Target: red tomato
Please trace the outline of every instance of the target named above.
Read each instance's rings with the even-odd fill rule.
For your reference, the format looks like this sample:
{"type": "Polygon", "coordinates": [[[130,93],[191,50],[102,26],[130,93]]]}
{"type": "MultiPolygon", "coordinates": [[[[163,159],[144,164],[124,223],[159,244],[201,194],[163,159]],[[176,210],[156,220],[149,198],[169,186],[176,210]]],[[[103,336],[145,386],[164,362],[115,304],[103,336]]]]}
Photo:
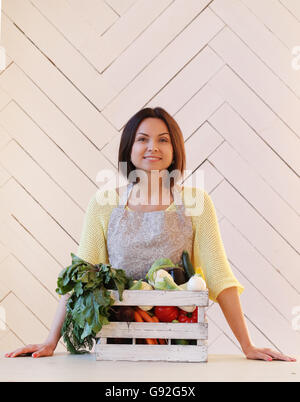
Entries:
{"type": "Polygon", "coordinates": [[[177,319],[179,312],[179,311],[178,307],[172,306],[156,306],[155,309],[155,316],[162,322],[172,322],[172,321],[177,319]]]}

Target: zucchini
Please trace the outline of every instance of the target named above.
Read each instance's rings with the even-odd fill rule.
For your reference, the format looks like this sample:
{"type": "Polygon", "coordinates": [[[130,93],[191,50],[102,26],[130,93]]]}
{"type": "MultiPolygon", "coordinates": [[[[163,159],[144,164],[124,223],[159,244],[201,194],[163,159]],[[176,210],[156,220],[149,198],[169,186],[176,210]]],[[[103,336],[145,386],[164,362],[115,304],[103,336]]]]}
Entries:
{"type": "Polygon", "coordinates": [[[173,344],[180,345],[189,345],[189,341],[185,339],[176,339],[171,341],[173,341],[172,345],[173,344]]]}
{"type": "Polygon", "coordinates": [[[195,271],[191,261],[189,255],[188,251],[184,250],[182,254],[181,260],[182,262],[183,267],[186,273],[187,279],[188,280],[193,276],[195,275],[195,271]]]}

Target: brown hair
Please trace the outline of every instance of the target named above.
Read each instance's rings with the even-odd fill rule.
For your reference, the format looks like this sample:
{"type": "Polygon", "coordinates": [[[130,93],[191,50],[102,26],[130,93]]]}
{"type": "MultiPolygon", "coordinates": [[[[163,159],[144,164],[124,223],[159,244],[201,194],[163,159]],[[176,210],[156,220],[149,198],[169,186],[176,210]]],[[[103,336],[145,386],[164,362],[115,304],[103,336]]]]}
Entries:
{"type": "Polygon", "coordinates": [[[152,108],[148,107],[140,110],[134,115],[130,119],[125,125],[122,133],[119,147],[118,162],[127,162],[125,168],[121,165],[120,172],[121,170],[122,175],[128,179],[130,172],[135,170],[136,168],[131,161],[131,153],[135,138],[137,129],[142,121],[147,118],[158,118],[164,121],[169,131],[173,148],[173,158],[174,162],[167,169],[170,173],[174,170],[180,171],[182,178],[186,167],[186,162],[184,142],[183,136],[180,127],[171,115],[161,107],[152,108]],[[127,168],[127,171],[123,171],[127,168]]]}

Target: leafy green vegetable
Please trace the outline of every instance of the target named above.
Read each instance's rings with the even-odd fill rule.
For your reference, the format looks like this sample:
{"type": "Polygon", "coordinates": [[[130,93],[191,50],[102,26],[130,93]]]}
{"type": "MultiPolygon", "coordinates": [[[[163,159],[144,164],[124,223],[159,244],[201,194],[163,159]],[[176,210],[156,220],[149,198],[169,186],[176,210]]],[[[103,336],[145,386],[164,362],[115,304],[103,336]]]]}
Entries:
{"type": "Polygon", "coordinates": [[[138,281],[134,281],[134,283],[130,288],[130,290],[142,290],[143,282],[143,280],[141,279],[138,281]]]}
{"type": "Polygon", "coordinates": [[[159,258],[152,264],[147,274],[146,273],[146,278],[151,285],[153,286],[155,281],[155,275],[158,270],[170,267],[179,267],[179,265],[178,264],[174,264],[171,259],[165,258],[159,258]]]}
{"type": "Polygon", "coordinates": [[[66,315],[61,332],[69,352],[76,354],[89,353],[85,348],[92,349],[94,339],[103,326],[109,324],[110,309],[115,300],[111,297],[109,290],[118,290],[120,302],[122,299],[123,291],[131,286],[133,282],[131,278],[127,277],[125,271],[121,269],[115,269],[109,264],[101,264],[93,265],[83,260],[71,253],[72,260],[72,264],[61,271],[58,277],[56,292],[61,295],[71,292],[66,309],[66,315]]]}
{"type": "MultiPolygon", "coordinates": [[[[156,290],[181,290],[178,285],[174,282],[173,278],[167,273],[168,274],[163,277],[156,278],[155,284],[154,286],[156,290]]],[[[160,272],[159,270],[158,272],[160,272]]]]}

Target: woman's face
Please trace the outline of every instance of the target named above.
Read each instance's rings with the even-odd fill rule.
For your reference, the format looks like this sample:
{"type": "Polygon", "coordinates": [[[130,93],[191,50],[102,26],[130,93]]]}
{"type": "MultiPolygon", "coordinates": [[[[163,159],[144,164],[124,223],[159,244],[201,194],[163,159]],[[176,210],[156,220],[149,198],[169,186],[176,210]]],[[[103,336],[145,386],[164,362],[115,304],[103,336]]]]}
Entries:
{"type": "Polygon", "coordinates": [[[170,135],[166,124],[160,118],[145,118],[140,124],[137,130],[131,153],[131,160],[136,168],[149,172],[152,170],[161,170],[166,169],[171,165],[173,158],[173,148],[170,135]],[[149,159],[150,156],[156,157],[153,160],[149,159]]]}

